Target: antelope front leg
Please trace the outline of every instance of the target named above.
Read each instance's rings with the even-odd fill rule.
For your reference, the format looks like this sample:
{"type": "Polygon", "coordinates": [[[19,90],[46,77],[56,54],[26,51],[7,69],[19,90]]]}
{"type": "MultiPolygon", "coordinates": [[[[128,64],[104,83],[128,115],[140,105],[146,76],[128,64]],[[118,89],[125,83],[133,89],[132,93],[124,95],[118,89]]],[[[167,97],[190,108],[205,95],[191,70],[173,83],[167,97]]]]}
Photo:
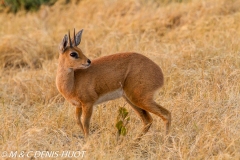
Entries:
{"type": "Polygon", "coordinates": [[[83,126],[81,122],[82,109],[82,105],[81,107],[76,107],[75,116],[77,123],[79,126],[82,132],[84,133],[83,126]]]}
{"type": "Polygon", "coordinates": [[[88,105],[83,105],[82,108],[83,112],[82,113],[82,123],[85,136],[86,139],[89,135],[89,128],[91,116],[92,116],[93,106],[92,104],[86,104],[88,105]]]}

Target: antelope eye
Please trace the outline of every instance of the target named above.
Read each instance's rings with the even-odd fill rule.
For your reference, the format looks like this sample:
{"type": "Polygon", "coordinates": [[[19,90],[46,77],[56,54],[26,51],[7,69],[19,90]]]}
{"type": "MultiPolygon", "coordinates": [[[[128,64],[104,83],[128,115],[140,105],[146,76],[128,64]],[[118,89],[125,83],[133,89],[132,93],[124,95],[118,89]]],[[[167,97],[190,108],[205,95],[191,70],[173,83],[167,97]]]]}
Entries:
{"type": "Polygon", "coordinates": [[[78,54],[76,52],[72,52],[71,54],[70,52],[70,56],[74,58],[78,58],[78,54]]]}

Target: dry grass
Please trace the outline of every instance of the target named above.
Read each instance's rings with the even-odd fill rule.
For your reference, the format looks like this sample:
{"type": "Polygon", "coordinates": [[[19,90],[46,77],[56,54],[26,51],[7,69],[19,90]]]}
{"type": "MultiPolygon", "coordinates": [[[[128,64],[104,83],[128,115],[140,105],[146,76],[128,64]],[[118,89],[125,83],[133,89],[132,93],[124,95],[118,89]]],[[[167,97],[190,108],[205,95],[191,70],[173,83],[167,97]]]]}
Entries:
{"type": "Polygon", "coordinates": [[[0,151],[43,151],[86,150],[85,159],[240,159],[240,45],[240,0],[193,0],[188,2],[163,4],[152,1],[137,0],[113,1],[87,0],[65,6],[59,2],[52,7],[44,7],[37,13],[0,14],[0,120],[0,151]],[[55,84],[58,50],[58,45],[66,32],[72,28],[84,29],[81,47],[85,53],[90,59],[119,52],[130,51],[140,52],[153,60],[162,67],[165,77],[165,85],[156,96],[156,101],[171,111],[173,116],[172,129],[170,135],[171,143],[165,142],[164,133],[164,128],[162,120],[155,116],[153,126],[139,144],[133,148],[129,142],[140,132],[141,121],[129,106],[131,120],[128,127],[129,132],[120,142],[116,142],[116,132],[115,123],[118,107],[126,104],[122,99],[102,104],[95,108],[91,124],[91,136],[88,142],[85,142],[74,118],[74,107],[64,100],[57,90],[55,84]]]}

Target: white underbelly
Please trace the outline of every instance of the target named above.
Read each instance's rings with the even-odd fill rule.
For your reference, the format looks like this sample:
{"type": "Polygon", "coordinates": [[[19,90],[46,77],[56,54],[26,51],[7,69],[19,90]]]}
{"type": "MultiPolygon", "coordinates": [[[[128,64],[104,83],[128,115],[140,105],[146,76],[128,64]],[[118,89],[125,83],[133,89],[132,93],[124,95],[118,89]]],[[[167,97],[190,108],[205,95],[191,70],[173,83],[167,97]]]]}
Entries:
{"type": "Polygon", "coordinates": [[[122,88],[120,89],[118,89],[116,90],[103,95],[100,97],[98,99],[94,104],[95,105],[102,103],[107,101],[112,100],[119,98],[123,96],[123,92],[122,88]]]}

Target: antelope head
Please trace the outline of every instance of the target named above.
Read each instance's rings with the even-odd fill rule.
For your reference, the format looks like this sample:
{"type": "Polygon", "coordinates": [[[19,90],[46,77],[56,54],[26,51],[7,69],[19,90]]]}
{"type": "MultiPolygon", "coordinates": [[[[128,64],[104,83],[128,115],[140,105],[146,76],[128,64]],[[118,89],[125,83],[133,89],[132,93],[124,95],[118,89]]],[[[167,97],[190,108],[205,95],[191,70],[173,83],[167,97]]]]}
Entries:
{"type": "Polygon", "coordinates": [[[75,70],[80,69],[85,69],[89,67],[91,63],[91,62],[83,53],[81,49],[77,47],[80,43],[83,30],[84,29],[80,30],[76,35],[75,32],[75,28],[74,31],[74,35],[72,41],[70,35],[70,30],[68,33],[68,37],[66,34],[63,38],[62,42],[60,43],[59,50],[59,59],[60,63],[58,63],[62,65],[66,68],[75,70]]]}

